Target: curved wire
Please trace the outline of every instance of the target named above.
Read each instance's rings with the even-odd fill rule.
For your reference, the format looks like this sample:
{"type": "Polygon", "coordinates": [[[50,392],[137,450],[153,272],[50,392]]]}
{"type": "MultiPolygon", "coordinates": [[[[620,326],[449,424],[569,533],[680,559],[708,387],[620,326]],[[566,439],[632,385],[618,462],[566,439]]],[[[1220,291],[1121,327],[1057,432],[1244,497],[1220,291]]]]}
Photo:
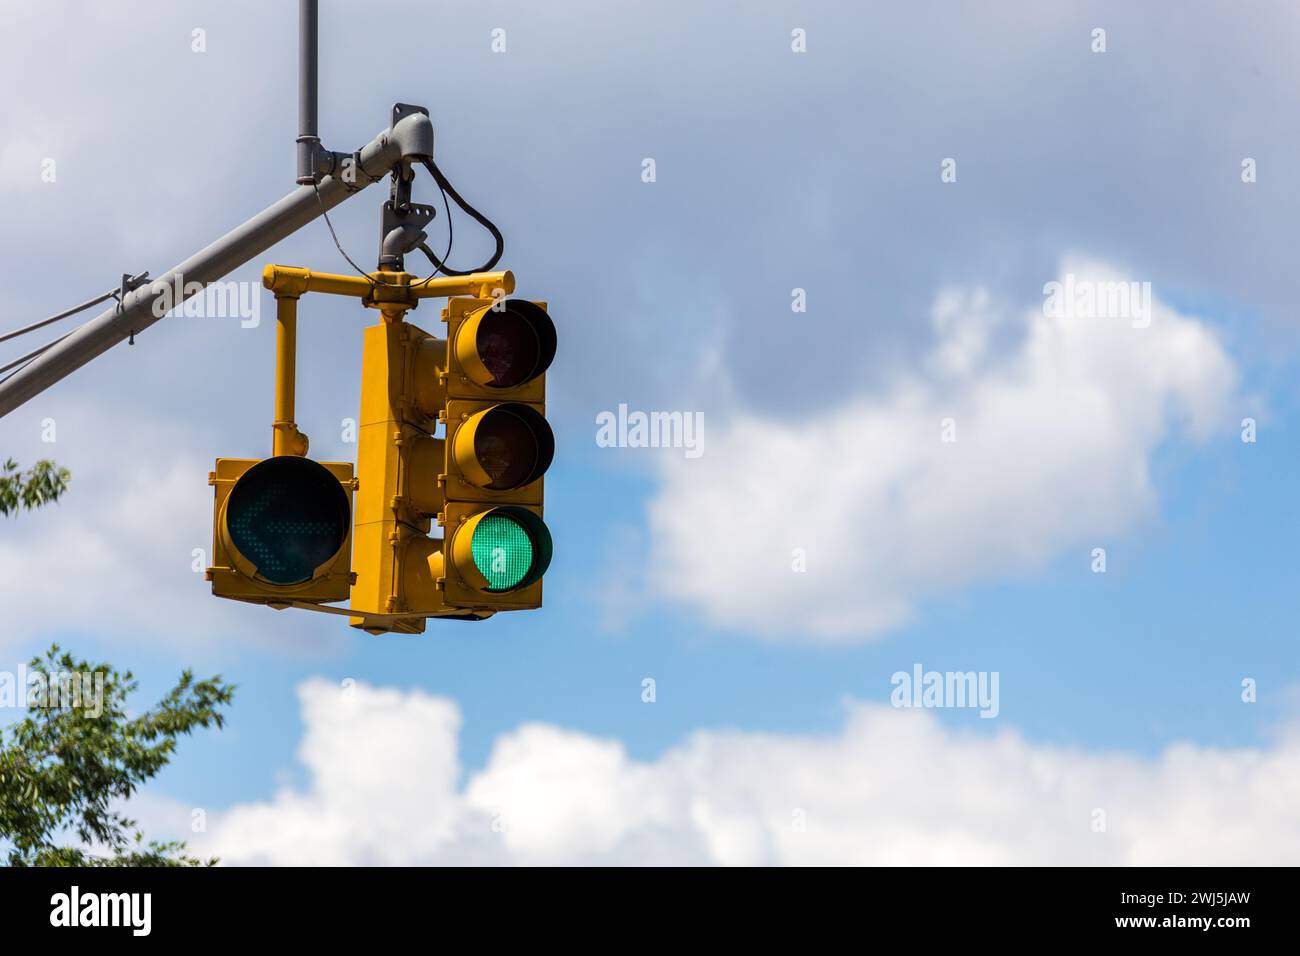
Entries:
{"type": "Polygon", "coordinates": [[[453,187],[432,159],[423,159],[422,163],[445,194],[449,194],[462,210],[485,227],[494,238],[496,246],[494,253],[487,262],[476,268],[465,271],[454,269],[446,265],[445,260],[441,260],[423,243],[420,248],[436,267],[442,270],[445,274],[462,276],[490,270],[500,261],[504,250],[504,239],[499,229],[485,216],[465,201],[453,187]]]}
{"type": "MultiPolygon", "coordinates": [[[[112,289],[100,295],[79,305],[50,317],[8,333],[0,334],[0,343],[13,339],[68,317],[114,297],[119,294],[120,289],[112,289]]],[[[148,272],[131,277],[132,282],[138,279],[147,278],[148,272]]]]}
{"type": "Polygon", "coordinates": [[[19,373],[38,357],[71,335],[72,331],[65,334],[28,354],[0,368],[0,374],[10,372],[0,380],[0,385],[19,373]]]}
{"type": "Polygon", "coordinates": [[[440,273],[450,276],[463,276],[491,269],[500,259],[503,253],[504,241],[499,229],[489,220],[465,201],[431,160],[424,160],[423,164],[433,177],[442,197],[448,230],[447,250],[440,259],[423,241],[417,246],[432,262],[434,269],[430,275],[407,286],[386,282],[365,271],[351,258],[343,247],[326,209],[317,184],[312,183],[323,217],[338,251],[357,273],[371,283],[372,293],[375,286],[395,288],[416,288],[426,285],[440,273]],[[485,226],[496,240],[496,251],[488,263],[478,268],[466,271],[455,270],[445,264],[454,246],[454,228],[451,216],[448,195],[457,202],[459,207],[485,226]]]}

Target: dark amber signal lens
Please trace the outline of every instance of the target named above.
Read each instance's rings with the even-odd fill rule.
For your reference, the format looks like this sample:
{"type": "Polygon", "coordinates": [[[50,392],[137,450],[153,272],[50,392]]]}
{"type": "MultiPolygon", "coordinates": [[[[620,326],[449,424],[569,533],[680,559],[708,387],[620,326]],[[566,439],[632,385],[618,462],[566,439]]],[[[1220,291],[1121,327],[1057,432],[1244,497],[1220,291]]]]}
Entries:
{"type": "Polygon", "coordinates": [[[479,359],[491,378],[485,385],[491,388],[512,388],[530,381],[545,372],[554,356],[556,341],[554,326],[546,312],[536,305],[525,300],[506,300],[499,310],[494,306],[486,310],[478,324],[475,346],[479,359]]]}

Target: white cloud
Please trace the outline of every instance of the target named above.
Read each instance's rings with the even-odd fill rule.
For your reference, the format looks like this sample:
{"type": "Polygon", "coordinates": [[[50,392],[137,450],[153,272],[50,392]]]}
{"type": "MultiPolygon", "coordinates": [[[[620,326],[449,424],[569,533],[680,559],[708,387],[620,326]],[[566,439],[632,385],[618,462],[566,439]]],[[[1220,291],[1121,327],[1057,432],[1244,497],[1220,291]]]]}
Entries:
{"type": "Polygon", "coordinates": [[[319,678],[299,688],[306,728],[301,755],[310,777],[306,790],[283,789],[270,800],[209,815],[209,830],[192,843],[232,864],[600,863],[769,864],[1295,864],[1300,862],[1300,824],[1292,810],[1300,796],[1300,730],[1289,730],[1269,749],[1217,750],[1178,744],[1153,760],[1031,744],[1010,730],[992,738],[946,729],[928,712],[851,702],[841,731],[826,737],[702,731],[651,763],[630,760],[621,743],[535,723],[498,738],[486,767],[459,787],[457,749],[460,716],[454,702],[426,694],[358,685],[350,692],[319,678]],[[1105,832],[1093,831],[1098,809],[1105,812],[1105,832]]]}
{"type": "Polygon", "coordinates": [[[313,774],[313,791],[303,794],[284,788],[270,804],[239,807],[219,817],[215,839],[196,841],[195,846],[206,851],[210,842],[223,847],[222,857],[257,864],[294,861],[304,864],[409,864],[448,842],[458,809],[448,798],[458,779],[457,742],[461,716],[453,702],[423,694],[360,686],[350,689],[316,678],[301,685],[300,693],[306,730],[299,755],[313,774]]]}
{"type": "MultiPolygon", "coordinates": [[[[1015,318],[1002,315],[984,290],[944,292],[931,312],[937,339],[922,368],[879,391],[794,421],[741,413],[720,424],[710,421],[703,457],[663,456],[662,483],[649,508],[651,589],[678,598],[719,625],[766,635],[845,641],[865,640],[907,620],[918,599],[976,580],[1033,568],[1067,549],[1104,545],[1151,515],[1155,498],[1147,466],[1152,452],[1181,426],[1192,439],[1203,439],[1225,421],[1238,373],[1210,327],[1154,299],[1148,328],[1122,318],[1050,318],[1036,307],[1015,318]],[[954,420],[956,442],[941,441],[941,421],[954,420]],[[806,573],[794,573],[794,548],[806,553],[806,573]]],[[[1067,261],[1061,271],[1082,283],[1128,279],[1102,264],[1067,261]]],[[[798,343],[816,342],[816,329],[803,329],[786,354],[799,361],[798,343]]]]}

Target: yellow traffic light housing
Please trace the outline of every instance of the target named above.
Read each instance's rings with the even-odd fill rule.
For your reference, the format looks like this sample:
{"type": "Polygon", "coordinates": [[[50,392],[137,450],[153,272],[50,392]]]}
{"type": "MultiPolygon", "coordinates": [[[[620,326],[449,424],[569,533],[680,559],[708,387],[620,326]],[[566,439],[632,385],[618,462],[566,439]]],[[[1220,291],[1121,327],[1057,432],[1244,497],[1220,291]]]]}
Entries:
{"type": "Polygon", "coordinates": [[[444,586],[447,603],[457,606],[489,608],[494,611],[532,609],[542,605],[542,576],[550,564],[553,548],[550,533],[542,519],[540,507],[532,508],[514,505],[486,506],[461,502],[448,502],[445,515],[445,537],[451,544],[443,549],[451,556],[445,569],[444,586]]]}
{"type": "Polygon", "coordinates": [[[215,486],[213,592],[220,596],[347,615],[354,626],[373,632],[422,633],[427,617],[480,620],[502,611],[538,608],[553,548],[543,517],[543,477],[554,457],[555,439],[545,416],[545,373],[556,353],[556,331],[543,303],[506,298],[515,286],[510,271],[417,280],[405,272],[380,272],[366,278],[324,274],[281,266],[266,266],[262,282],[276,294],[279,327],[273,458],[219,459],[210,481],[215,486]],[[356,296],[383,315],[380,322],[364,331],[356,478],[349,463],[321,463],[306,458],[309,442],[293,423],[297,299],[308,291],[356,296]],[[447,338],[439,339],[404,320],[407,312],[432,296],[447,296],[447,338]],[[348,608],[328,606],[350,597],[348,608]]]}
{"type": "Polygon", "coordinates": [[[512,299],[451,298],[442,316],[448,325],[443,416],[447,429],[446,497],[451,500],[543,505],[542,477],[554,456],[554,436],[545,418],[545,373],[556,353],[556,332],[543,303],[512,299]]]}
{"type": "Polygon", "coordinates": [[[450,299],[443,315],[447,325],[450,359],[448,391],[451,397],[499,398],[508,392],[515,400],[544,402],[544,374],[555,354],[557,341],[555,329],[543,303],[517,299],[459,297],[450,299]]]}
{"type": "Polygon", "coordinates": [[[406,566],[431,530],[431,520],[442,509],[443,497],[438,482],[441,470],[442,442],[434,437],[439,406],[428,385],[416,373],[421,352],[430,347],[429,336],[414,326],[389,319],[389,312],[380,323],[365,330],[363,341],[361,403],[358,433],[358,493],[354,526],[357,580],[352,592],[353,624],[378,631],[393,630],[419,634],[425,626],[419,612],[441,610],[441,603],[417,596],[411,601],[404,582],[406,566]]]}
{"type": "Polygon", "coordinates": [[[209,481],[215,487],[213,565],[206,571],[216,596],[268,604],[345,601],[350,593],[351,511],[354,484],[351,463],[322,463],[298,456],[277,456],[266,459],[218,459],[209,481]]]}
{"type": "Polygon", "coordinates": [[[383,321],[365,331],[357,474],[360,484],[354,529],[357,581],[352,593],[353,625],[373,631],[422,632],[425,617],[484,618],[498,611],[541,607],[541,580],[552,555],[552,539],[542,519],[543,477],[554,456],[554,437],[544,415],[544,374],[555,354],[555,328],[542,305],[504,298],[452,297],[444,311],[449,336],[440,341],[386,309],[383,321]],[[432,535],[436,523],[444,533],[432,535]]]}
{"type": "Polygon", "coordinates": [[[277,294],[277,349],[273,456],[266,459],[218,459],[208,481],[214,487],[213,564],[206,571],[215,596],[281,606],[297,603],[320,604],[347,600],[352,583],[351,562],[352,499],[356,484],[351,463],[317,462],[305,457],[309,443],[293,422],[296,358],[297,294],[277,294]]]}

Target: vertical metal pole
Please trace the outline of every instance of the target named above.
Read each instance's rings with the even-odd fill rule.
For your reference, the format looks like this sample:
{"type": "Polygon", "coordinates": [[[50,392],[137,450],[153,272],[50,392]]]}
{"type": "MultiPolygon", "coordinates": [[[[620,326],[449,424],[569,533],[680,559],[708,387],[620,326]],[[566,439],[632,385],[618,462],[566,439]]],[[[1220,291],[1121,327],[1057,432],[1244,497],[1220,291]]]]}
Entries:
{"type": "Polygon", "coordinates": [[[314,183],[316,175],[316,154],[319,148],[318,113],[318,0],[300,0],[299,47],[299,134],[297,140],[297,183],[301,185],[314,183]]]}

